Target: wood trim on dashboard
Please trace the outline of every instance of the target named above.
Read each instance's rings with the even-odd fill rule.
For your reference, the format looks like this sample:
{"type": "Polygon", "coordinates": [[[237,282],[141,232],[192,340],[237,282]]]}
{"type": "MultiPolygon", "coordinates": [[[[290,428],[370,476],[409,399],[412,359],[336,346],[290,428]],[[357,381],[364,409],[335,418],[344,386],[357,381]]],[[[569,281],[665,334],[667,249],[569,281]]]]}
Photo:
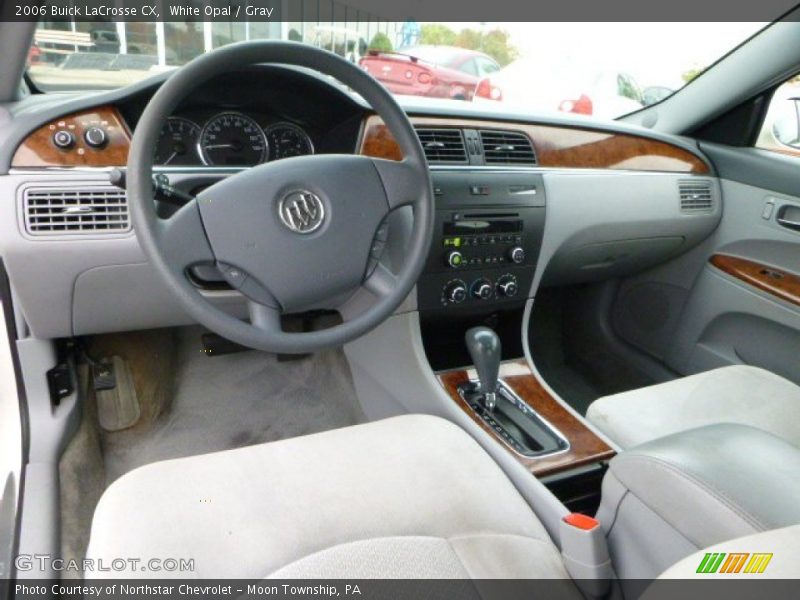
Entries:
{"type": "MultiPolygon", "coordinates": [[[[696,174],[710,174],[710,167],[700,156],[684,148],[662,141],[635,135],[581,128],[493,121],[416,117],[411,117],[414,126],[454,128],[497,129],[522,132],[532,140],[538,161],[538,166],[548,168],[597,168],[617,170],[654,171],[696,174]]],[[[380,117],[373,115],[365,120],[361,142],[359,146],[362,155],[399,161],[402,157],[401,149],[380,117]]]]}
{"type": "Polygon", "coordinates": [[[737,279],[758,289],[789,303],[800,306],[800,276],[786,271],[753,261],[728,255],[716,254],[711,257],[709,262],[715,267],[737,279]]]}
{"type": "Polygon", "coordinates": [[[30,134],[17,149],[10,165],[15,168],[67,167],[81,166],[96,167],[123,166],[127,163],[131,137],[129,129],[116,108],[111,106],[103,106],[61,117],[41,127],[30,134]],[[105,130],[107,141],[101,148],[92,148],[84,139],[84,134],[90,127],[100,127],[105,130]],[[54,144],[53,135],[62,129],[74,135],[74,143],[69,149],[62,149],[54,144]]]}
{"type": "MultiPolygon", "coordinates": [[[[550,395],[530,369],[524,359],[501,362],[500,369],[500,378],[520,396],[526,403],[563,434],[570,444],[568,451],[538,458],[530,458],[519,455],[503,444],[533,475],[542,476],[593,463],[609,460],[615,455],[615,451],[602,440],[574,415],[563,407],[557,400],[550,395]]],[[[469,380],[469,373],[464,368],[437,373],[437,378],[448,394],[468,416],[483,429],[502,443],[491,428],[468,406],[458,392],[458,386],[469,380]]]]}

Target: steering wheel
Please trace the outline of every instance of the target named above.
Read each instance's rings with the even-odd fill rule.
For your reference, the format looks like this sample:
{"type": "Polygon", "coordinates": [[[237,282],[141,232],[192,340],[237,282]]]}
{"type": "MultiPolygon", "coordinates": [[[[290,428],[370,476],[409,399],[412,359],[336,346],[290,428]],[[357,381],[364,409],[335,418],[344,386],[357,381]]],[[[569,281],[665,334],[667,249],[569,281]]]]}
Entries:
{"type": "Polygon", "coordinates": [[[359,67],[327,51],[291,42],[260,41],[237,43],[200,56],[174,72],[157,91],[144,110],[133,135],[127,167],[128,198],[136,235],[146,256],[189,314],[204,326],[226,338],[252,348],[281,353],[305,353],[346,343],[368,332],[388,318],[412,290],[425,264],[433,228],[434,202],[430,177],[423,149],[408,118],[387,90],[359,67]],[[154,150],[163,123],[189,90],[217,75],[258,63],[276,63],[310,68],[339,80],[364,98],[390,129],[404,154],[401,162],[350,155],[320,155],[289,158],[262,164],[233,175],[204,190],[166,220],[157,215],[153,195],[152,173],[154,150]],[[292,333],[281,330],[280,315],[338,304],[361,288],[365,288],[377,298],[368,309],[340,324],[320,331],[292,333]],[[250,322],[233,317],[207,301],[187,275],[193,265],[214,263],[232,287],[244,295],[249,305],[250,322]],[[396,275],[378,260],[386,240],[386,216],[401,206],[413,206],[413,220],[404,263],[396,275]]]}

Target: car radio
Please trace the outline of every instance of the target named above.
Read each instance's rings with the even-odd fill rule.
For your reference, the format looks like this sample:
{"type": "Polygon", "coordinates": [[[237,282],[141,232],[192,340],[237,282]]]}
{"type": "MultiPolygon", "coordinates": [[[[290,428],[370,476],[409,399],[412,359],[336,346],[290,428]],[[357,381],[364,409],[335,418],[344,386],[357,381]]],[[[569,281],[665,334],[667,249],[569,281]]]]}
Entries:
{"type": "Polygon", "coordinates": [[[532,283],[544,226],[544,193],[540,175],[514,172],[504,173],[481,173],[477,171],[434,173],[434,187],[437,203],[435,231],[425,271],[418,284],[418,303],[421,310],[449,309],[480,309],[497,305],[525,302],[532,283]]]}
{"type": "Polygon", "coordinates": [[[442,248],[444,252],[443,260],[450,268],[476,268],[486,265],[509,263],[520,264],[525,261],[525,252],[522,246],[523,238],[523,221],[515,215],[505,216],[480,213],[463,215],[456,213],[452,216],[455,220],[443,223],[442,248]]]}

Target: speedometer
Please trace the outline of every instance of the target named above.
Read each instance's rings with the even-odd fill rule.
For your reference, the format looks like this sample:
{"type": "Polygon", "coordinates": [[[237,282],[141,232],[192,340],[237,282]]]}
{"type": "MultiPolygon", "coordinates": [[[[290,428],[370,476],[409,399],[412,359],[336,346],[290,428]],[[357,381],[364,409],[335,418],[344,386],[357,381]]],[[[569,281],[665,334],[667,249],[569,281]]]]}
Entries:
{"type": "Polygon", "coordinates": [[[272,125],[267,128],[265,132],[271,152],[271,160],[306,155],[314,153],[314,148],[311,140],[307,133],[300,127],[291,123],[285,122],[281,122],[272,125]]]}
{"type": "Polygon", "coordinates": [[[200,136],[199,145],[202,159],[206,165],[229,166],[253,166],[268,160],[268,144],[264,132],[254,120],[240,113],[234,112],[228,112],[216,115],[207,122],[200,136]]]}

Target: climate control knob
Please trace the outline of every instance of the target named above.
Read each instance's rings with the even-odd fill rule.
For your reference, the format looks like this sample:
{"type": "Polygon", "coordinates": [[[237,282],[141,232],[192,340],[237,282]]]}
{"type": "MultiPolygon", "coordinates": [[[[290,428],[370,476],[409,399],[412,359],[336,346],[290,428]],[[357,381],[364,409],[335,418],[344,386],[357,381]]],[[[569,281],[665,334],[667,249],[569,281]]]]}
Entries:
{"type": "Polygon", "coordinates": [[[444,289],[443,297],[446,302],[452,304],[458,304],[464,301],[467,297],[467,288],[465,283],[460,280],[454,280],[447,284],[444,289]]]}
{"type": "Polygon", "coordinates": [[[482,300],[489,300],[493,294],[493,288],[491,283],[488,279],[482,278],[473,282],[470,289],[470,292],[473,297],[482,300]]]}
{"type": "Polygon", "coordinates": [[[509,250],[508,255],[509,260],[516,264],[522,263],[525,259],[525,253],[524,249],[520,246],[515,246],[509,250]]]}
{"type": "Polygon", "coordinates": [[[446,263],[452,268],[458,268],[462,266],[464,262],[464,258],[461,252],[456,251],[452,251],[448,253],[446,263]]]}
{"type": "Polygon", "coordinates": [[[519,289],[516,277],[510,274],[506,274],[499,278],[496,285],[497,295],[503,297],[513,297],[517,295],[519,289]]]}

